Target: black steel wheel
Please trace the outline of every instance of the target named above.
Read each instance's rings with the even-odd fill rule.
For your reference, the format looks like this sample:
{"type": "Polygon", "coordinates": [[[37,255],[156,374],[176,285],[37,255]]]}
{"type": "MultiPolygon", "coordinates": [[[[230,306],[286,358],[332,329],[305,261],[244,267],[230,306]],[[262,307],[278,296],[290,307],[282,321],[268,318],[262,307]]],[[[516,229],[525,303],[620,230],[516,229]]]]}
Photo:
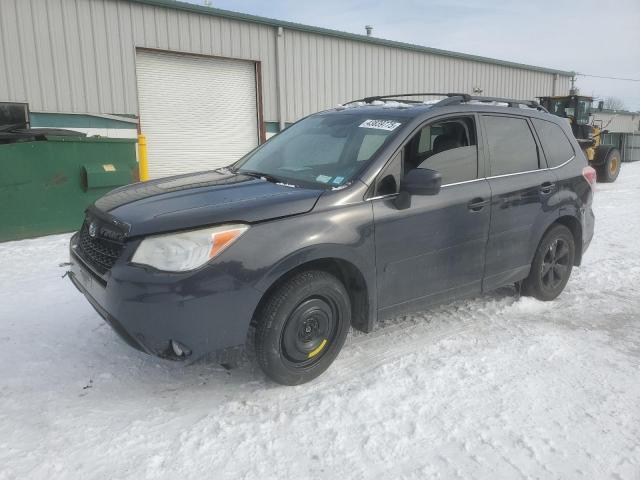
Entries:
{"type": "Polygon", "coordinates": [[[298,367],[311,364],[319,360],[324,352],[326,344],[335,340],[338,313],[336,307],[331,299],[322,297],[311,297],[301,302],[289,316],[282,332],[281,347],[284,358],[294,366],[298,367]]]}
{"type": "Polygon", "coordinates": [[[569,279],[574,262],[575,254],[575,241],[570,230],[565,225],[554,225],[543,237],[536,251],[529,275],[522,283],[523,293],[544,301],[554,300],[564,289],[569,279]]]}
{"type": "Polygon", "coordinates": [[[256,361],[266,375],[276,382],[286,385],[295,385],[307,382],[315,378],[326,370],[338,354],[344,343],[350,324],[351,309],[348,294],[343,285],[335,276],[323,271],[303,271],[287,279],[266,298],[253,321],[253,347],[256,361]]]}

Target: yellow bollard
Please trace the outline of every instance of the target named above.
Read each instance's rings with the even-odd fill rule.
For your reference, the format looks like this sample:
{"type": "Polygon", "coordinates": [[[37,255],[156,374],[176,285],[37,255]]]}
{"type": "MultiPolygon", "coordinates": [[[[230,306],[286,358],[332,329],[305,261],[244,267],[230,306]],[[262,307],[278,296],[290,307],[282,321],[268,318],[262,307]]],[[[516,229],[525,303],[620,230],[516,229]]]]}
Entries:
{"type": "Polygon", "coordinates": [[[146,138],[141,132],[138,136],[138,151],[139,171],[139,175],[140,181],[145,181],[149,180],[147,150],[146,138]]]}

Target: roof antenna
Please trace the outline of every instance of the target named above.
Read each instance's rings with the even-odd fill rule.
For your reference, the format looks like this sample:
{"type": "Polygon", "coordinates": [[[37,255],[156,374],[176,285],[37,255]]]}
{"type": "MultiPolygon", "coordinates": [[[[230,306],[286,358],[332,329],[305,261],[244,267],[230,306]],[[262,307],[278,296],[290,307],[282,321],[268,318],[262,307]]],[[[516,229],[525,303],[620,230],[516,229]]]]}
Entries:
{"type": "Polygon", "coordinates": [[[373,27],[374,26],[368,25],[365,26],[366,34],[366,35],[370,37],[372,35],[373,27]]]}

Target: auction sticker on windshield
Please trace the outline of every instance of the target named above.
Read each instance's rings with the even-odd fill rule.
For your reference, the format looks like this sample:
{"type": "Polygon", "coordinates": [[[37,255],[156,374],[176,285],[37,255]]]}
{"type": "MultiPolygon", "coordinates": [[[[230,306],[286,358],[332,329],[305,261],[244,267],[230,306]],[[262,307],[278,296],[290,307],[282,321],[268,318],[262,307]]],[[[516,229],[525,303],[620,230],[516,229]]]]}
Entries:
{"type": "Polygon", "coordinates": [[[361,128],[369,128],[383,130],[388,131],[392,131],[396,129],[402,123],[391,120],[379,120],[368,119],[358,126],[361,128]]]}

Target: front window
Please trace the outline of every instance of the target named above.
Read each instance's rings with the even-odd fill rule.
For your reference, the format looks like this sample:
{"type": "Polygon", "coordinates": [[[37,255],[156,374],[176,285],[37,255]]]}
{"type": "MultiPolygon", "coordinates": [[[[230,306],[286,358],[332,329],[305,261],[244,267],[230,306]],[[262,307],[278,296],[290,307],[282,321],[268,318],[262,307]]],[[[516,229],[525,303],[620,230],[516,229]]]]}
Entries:
{"type": "Polygon", "coordinates": [[[478,178],[478,158],[475,123],[472,117],[451,117],[424,126],[408,140],[401,152],[389,163],[379,178],[375,192],[375,196],[381,196],[398,193],[401,178],[409,171],[418,168],[424,168],[434,170],[441,174],[443,186],[473,180],[478,178]]]}
{"type": "Polygon", "coordinates": [[[361,171],[364,166],[396,135],[403,123],[403,119],[377,113],[346,113],[346,112],[311,116],[293,125],[236,163],[233,168],[240,173],[260,174],[285,183],[330,187],[337,187],[345,184],[361,171]]]}
{"type": "Polygon", "coordinates": [[[589,123],[589,117],[591,106],[591,102],[588,100],[579,100],[578,103],[577,115],[576,120],[578,125],[585,125],[589,123]]]}

